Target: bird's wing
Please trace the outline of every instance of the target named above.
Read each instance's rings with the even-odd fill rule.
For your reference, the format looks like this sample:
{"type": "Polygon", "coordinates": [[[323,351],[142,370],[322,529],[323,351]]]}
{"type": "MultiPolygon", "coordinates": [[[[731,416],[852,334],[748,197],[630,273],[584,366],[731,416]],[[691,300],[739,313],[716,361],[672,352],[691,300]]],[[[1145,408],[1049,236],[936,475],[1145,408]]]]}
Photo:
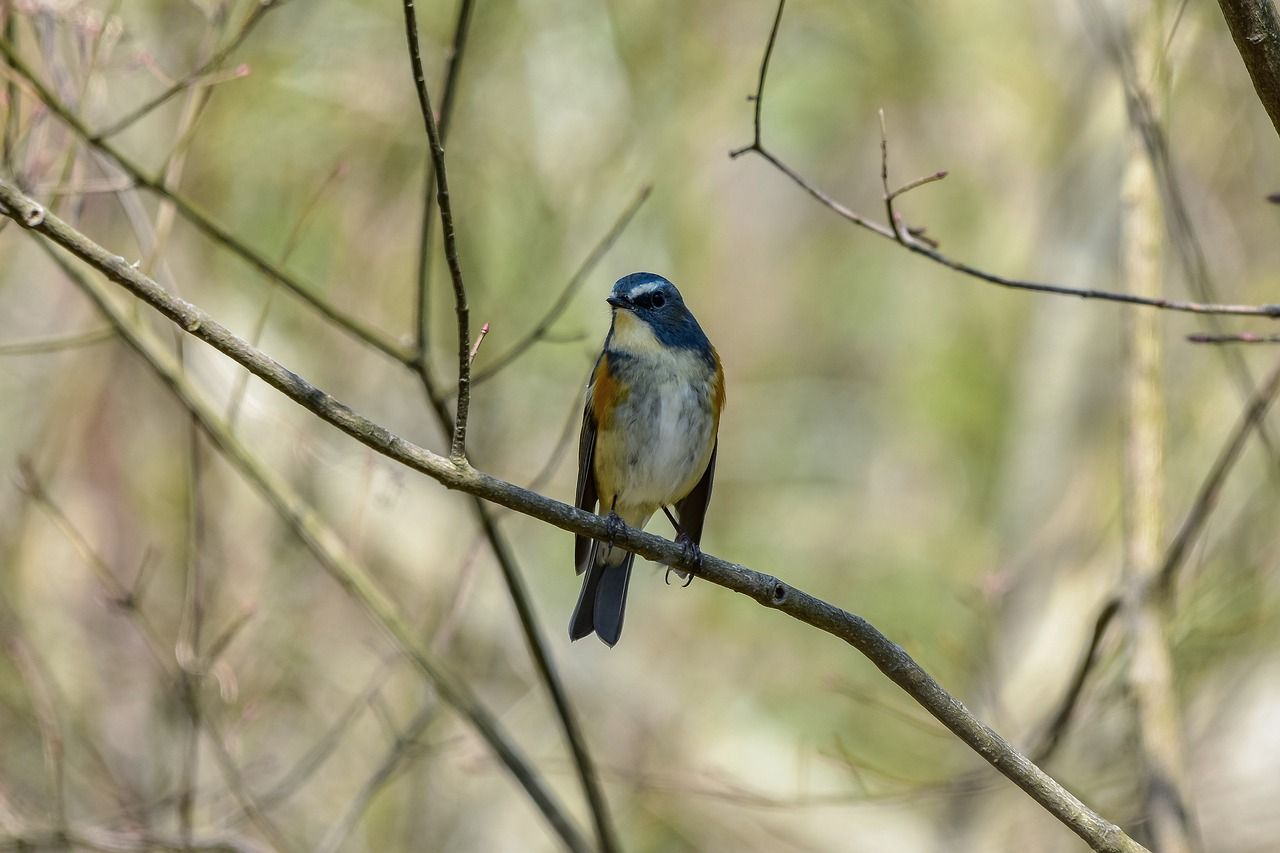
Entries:
{"type": "Polygon", "coordinates": [[[698,483],[688,495],[675,504],[681,527],[697,546],[700,542],[706,511],[710,501],[718,446],[718,440],[713,447],[707,467],[698,483]]]}
{"type": "MultiPolygon", "coordinates": [[[[594,461],[597,427],[592,406],[592,389],[588,388],[579,445],[579,462],[575,504],[578,508],[594,513],[599,496],[594,473],[594,461]]],[[[578,534],[575,538],[575,561],[577,574],[581,574],[588,566],[593,540],[578,534]]]]}

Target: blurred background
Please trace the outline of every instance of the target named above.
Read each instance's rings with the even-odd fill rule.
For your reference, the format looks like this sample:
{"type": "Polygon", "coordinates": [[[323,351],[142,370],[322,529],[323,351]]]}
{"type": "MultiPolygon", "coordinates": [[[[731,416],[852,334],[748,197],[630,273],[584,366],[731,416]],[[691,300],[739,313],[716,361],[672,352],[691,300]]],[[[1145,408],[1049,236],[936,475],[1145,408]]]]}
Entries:
{"type": "MultiPolygon", "coordinates": [[[[723,357],[729,390],[704,549],[777,576],[869,619],[1016,746],[1033,750],[1066,691],[1103,605],[1122,583],[1123,306],[1006,291],[956,274],[846,223],[757,156],[727,157],[752,139],[753,94],[774,2],[477,2],[446,151],[473,327],[491,325],[474,366],[482,374],[549,312],[579,266],[646,186],[653,190],[536,345],[474,389],[468,450],[476,467],[571,502],[584,380],[607,329],[607,290],[621,274],[650,269],[675,281],[723,357]]],[[[435,694],[244,478],[191,426],[189,414],[29,235],[10,223],[0,238],[0,848],[65,823],[135,839],[175,837],[185,790],[196,835],[281,848],[250,812],[260,810],[295,850],[553,850],[559,841],[484,743],[435,694]]],[[[661,568],[638,562],[621,644],[569,643],[564,630],[578,592],[569,533],[500,512],[629,850],[1080,850],[1084,845],[840,641],[704,582],[664,586],[661,568]]],[[[255,14],[256,2],[13,0],[0,5],[7,43],[90,128],[106,128],[205,62],[259,16],[218,68],[110,139],[115,146],[330,303],[411,348],[426,152],[398,2],[294,0],[255,14]]],[[[1121,73],[1106,44],[1134,19],[1126,4],[792,1],[781,23],[764,100],[765,144],[811,181],[867,217],[882,221],[879,108],[885,112],[893,184],[945,168],[950,176],[899,199],[898,210],[956,257],[998,274],[1123,291],[1122,177],[1131,146],[1121,73]]],[[[296,489],[391,595],[422,637],[501,719],[585,829],[590,823],[554,711],[532,665],[491,550],[465,498],[375,454],[286,400],[211,349],[187,340],[183,367],[255,455],[296,489]]],[[[1191,807],[1208,850],[1275,849],[1280,697],[1280,548],[1274,454],[1252,438],[1179,575],[1167,622],[1191,807]]],[[[440,453],[449,447],[412,372],[342,331],[140,189],[47,109],[23,75],[1,66],[7,172],[61,216],[359,412],[440,453]]],[[[1276,302],[1278,143],[1214,3],[1155,6],[1169,82],[1160,93],[1172,167],[1221,302],[1276,302]]],[[[1163,547],[1173,536],[1244,405],[1230,354],[1183,340],[1214,325],[1192,315],[1163,313],[1163,547]]],[[[1111,630],[1070,724],[1044,767],[1102,814],[1141,836],[1144,813],[1124,630],[1111,630]]],[[[454,382],[456,325],[436,228],[429,307],[431,364],[442,388],[454,382]]],[[[457,6],[419,4],[427,82],[438,105],[457,6]]],[[[1162,239],[1164,291],[1192,299],[1172,243],[1162,239]]],[[[174,351],[173,327],[146,308],[128,308],[174,351]]],[[[1258,346],[1240,354],[1255,378],[1270,369],[1276,351],[1258,346]]],[[[1227,321],[1226,331],[1270,331],[1262,322],[1227,321]]]]}

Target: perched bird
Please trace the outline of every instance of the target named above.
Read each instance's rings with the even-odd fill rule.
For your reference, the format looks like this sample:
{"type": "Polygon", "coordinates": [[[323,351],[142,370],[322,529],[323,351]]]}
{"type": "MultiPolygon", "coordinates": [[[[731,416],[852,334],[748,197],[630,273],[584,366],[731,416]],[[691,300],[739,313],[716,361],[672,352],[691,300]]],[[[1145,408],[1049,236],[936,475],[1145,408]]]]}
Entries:
{"type": "MultiPolygon", "coordinates": [[[[576,506],[605,514],[613,527],[642,527],[661,508],[677,529],[677,540],[696,562],[701,559],[699,544],[712,488],[719,421],[725,398],[723,372],[718,355],[672,282],[654,273],[637,272],[617,280],[608,299],[613,321],[589,384],[580,438],[576,506]],[[667,508],[674,505],[678,519],[667,508]]],[[[586,574],[568,630],[573,641],[595,632],[610,647],[619,640],[634,555],[610,544],[578,535],[575,544],[576,571],[586,574]]]]}

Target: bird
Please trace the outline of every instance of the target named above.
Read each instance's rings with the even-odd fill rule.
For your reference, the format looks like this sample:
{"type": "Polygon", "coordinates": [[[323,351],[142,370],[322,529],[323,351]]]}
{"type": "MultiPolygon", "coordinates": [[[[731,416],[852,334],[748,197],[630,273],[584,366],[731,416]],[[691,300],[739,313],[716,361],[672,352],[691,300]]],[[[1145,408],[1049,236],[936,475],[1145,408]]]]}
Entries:
{"type": "MultiPolygon", "coordinates": [[[[580,535],[575,540],[575,570],[585,578],[568,628],[571,641],[595,634],[610,648],[620,639],[631,571],[635,555],[611,543],[625,525],[641,529],[660,508],[678,531],[676,539],[695,566],[701,563],[700,542],[714,478],[720,416],[725,403],[725,383],[720,357],[672,282],[652,272],[635,272],[617,280],[607,298],[612,322],[589,381],[580,436],[576,507],[605,516],[613,535],[604,542],[580,535]]],[[[688,585],[693,576],[678,570],[688,585]]]]}

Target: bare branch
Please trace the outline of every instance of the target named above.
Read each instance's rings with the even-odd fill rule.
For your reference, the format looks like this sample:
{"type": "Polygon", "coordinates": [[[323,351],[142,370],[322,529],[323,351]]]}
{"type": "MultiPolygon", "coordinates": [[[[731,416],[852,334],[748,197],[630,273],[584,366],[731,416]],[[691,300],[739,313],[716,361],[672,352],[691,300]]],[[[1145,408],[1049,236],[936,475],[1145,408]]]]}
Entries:
{"type": "Polygon", "coordinates": [[[1260,427],[1268,410],[1280,393],[1280,362],[1279,361],[1254,393],[1199,489],[1193,503],[1168,549],[1155,579],[1158,592],[1171,593],[1176,573],[1211,514],[1226,478],[1242,454],[1249,432],[1260,427]]]}
{"type": "MultiPolygon", "coordinates": [[[[707,554],[697,566],[678,544],[628,527],[619,534],[601,517],[531,492],[410,443],[364,417],[240,339],[199,308],[169,294],[155,282],[39,206],[6,181],[0,180],[0,212],[65,248],[196,337],[214,347],[317,416],[376,451],[430,477],[448,488],[458,489],[574,533],[612,542],[655,562],[683,569],[832,635],[852,645],[971,748],[1099,852],[1131,853],[1145,849],[1113,824],[1098,815],[978,719],[899,647],[864,619],[770,576],[707,554]]],[[[436,669],[388,600],[360,568],[330,558],[325,567],[394,635],[424,669],[436,669]]],[[[463,710],[496,749],[507,745],[495,723],[484,715],[466,687],[441,671],[432,672],[442,696],[463,710]]],[[[549,795],[537,785],[530,792],[543,806],[549,795]]],[[[282,482],[270,497],[290,494],[282,482]]],[[[219,442],[235,442],[234,436],[219,433],[219,442]]],[[[166,356],[161,352],[150,354],[159,364],[166,356]]],[[[165,376],[171,388],[181,377],[165,376]]],[[[306,518],[308,529],[319,523],[315,518],[306,518]]],[[[513,751],[502,756],[511,768],[513,751]]],[[[105,298],[99,303],[108,311],[113,307],[105,298]]],[[[254,477],[274,477],[264,470],[254,477]]],[[[283,508],[296,515],[293,505],[283,508]]]]}
{"type": "Polygon", "coordinates": [[[5,356],[44,354],[79,348],[110,340],[116,336],[114,330],[108,327],[85,332],[75,333],[62,336],[0,344],[0,357],[5,356]]]}
{"type": "Polygon", "coordinates": [[[761,139],[760,117],[769,59],[773,50],[785,1],[779,3],[777,15],[766,46],[756,95],[755,138],[751,144],[730,152],[732,158],[754,152],[825,206],[852,224],[899,243],[909,251],[962,274],[1003,288],[1137,305],[1184,313],[1280,317],[1280,304],[1221,304],[1142,296],[1128,293],[1079,288],[1011,278],[991,273],[945,255],[923,240],[900,240],[894,228],[882,225],[857,213],[810,182],[765,147],[761,139]]]}
{"type": "MultiPolygon", "coordinates": [[[[456,415],[451,424],[444,396],[435,386],[427,361],[425,315],[419,318],[422,336],[416,365],[426,397],[442,429],[453,434],[450,457],[457,465],[466,465],[465,438],[471,380],[471,362],[476,354],[469,345],[469,316],[466,291],[459,262],[445,167],[443,144],[445,115],[438,127],[431,105],[422,65],[413,0],[404,0],[406,35],[415,86],[431,150],[446,260],[453,284],[458,323],[458,371],[456,415]]],[[[591,812],[599,845],[607,853],[620,849],[596,771],[564,686],[553,664],[548,644],[539,626],[529,594],[512,551],[498,530],[492,510],[477,497],[471,503],[501,570],[538,674],[546,685],[565,733],[591,812]]],[[[465,40],[469,10],[462,9],[455,34],[455,50],[460,50],[459,39],[465,40]]],[[[456,65],[452,65],[446,86],[456,86],[456,65]]],[[[418,303],[423,312],[427,303],[424,280],[418,303]]]]}
{"type": "Polygon", "coordinates": [[[468,356],[468,365],[473,364],[482,343],[484,339],[488,334],[490,330],[490,325],[486,322],[482,326],[472,347],[468,356]]]}
{"type": "MultiPolygon", "coordinates": [[[[418,285],[417,322],[417,354],[423,370],[427,361],[430,330],[431,235],[433,231],[435,196],[431,189],[435,182],[433,153],[427,152],[425,173],[423,213],[421,222],[417,277],[418,285]]],[[[452,47],[444,80],[439,122],[441,143],[447,142],[465,48],[475,0],[461,0],[452,38],[452,47]]]]}
{"type": "Polygon", "coordinates": [[[1280,17],[1272,0],[1219,0],[1219,5],[1230,32],[1253,83],[1256,93],[1271,119],[1278,133],[1280,133],[1280,17]]]}
{"type": "Polygon", "coordinates": [[[1280,335],[1262,335],[1246,332],[1234,334],[1219,334],[1197,333],[1187,335],[1186,339],[1192,343],[1217,345],[1238,343],[1249,344],[1269,344],[1280,343],[1280,335]]]}
{"type": "Polygon", "coordinates": [[[1109,629],[1120,609],[1121,599],[1117,596],[1108,600],[1099,612],[1088,643],[1068,688],[1059,704],[1058,708],[1045,729],[1038,746],[1029,752],[1037,763],[1044,763],[1055,753],[1063,738],[1081,698],[1089,675],[1098,660],[1100,647],[1109,629]]]}
{"type": "Polygon", "coordinates": [[[405,26],[412,73],[434,165],[437,199],[442,230],[445,257],[453,285],[458,334],[458,371],[456,408],[450,457],[459,462],[465,459],[465,440],[470,398],[470,340],[468,299],[457,250],[455,226],[447,179],[442,136],[432,109],[425,79],[420,52],[414,0],[403,0],[405,26]]]}

